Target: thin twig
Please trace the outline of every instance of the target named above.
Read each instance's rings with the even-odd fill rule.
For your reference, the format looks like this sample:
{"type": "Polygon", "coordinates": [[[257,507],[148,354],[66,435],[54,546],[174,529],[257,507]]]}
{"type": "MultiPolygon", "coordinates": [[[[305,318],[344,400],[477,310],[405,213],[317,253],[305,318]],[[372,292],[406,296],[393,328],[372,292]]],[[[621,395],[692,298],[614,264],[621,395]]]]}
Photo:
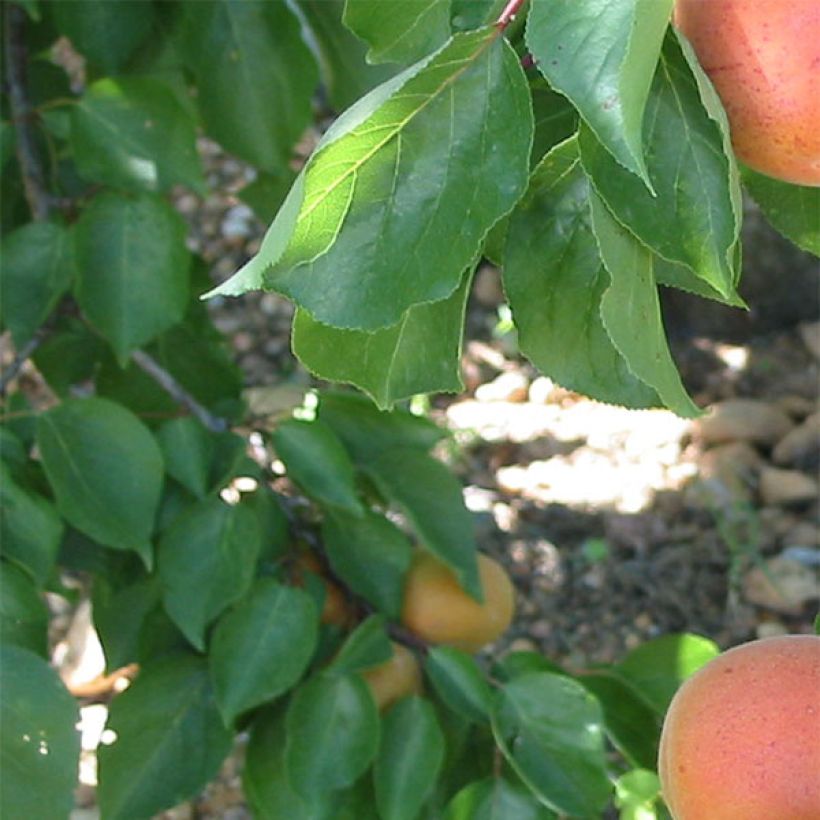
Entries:
{"type": "Polygon", "coordinates": [[[25,363],[40,345],[46,336],[44,328],[40,328],[17,352],[13,361],[0,375],[0,396],[5,396],[6,390],[10,382],[14,380],[25,363]]]}
{"type": "Polygon", "coordinates": [[[173,399],[184,406],[209,430],[216,433],[225,432],[230,426],[225,419],[216,416],[201,404],[166,370],[148,354],[142,350],[137,350],[132,353],[131,358],[137,365],[157,382],[173,399]]]}
{"type": "Polygon", "coordinates": [[[26,16],[22,8],[7,2],[4,6],[4,41],[6,78],[12,118],[16,134],[16,153],[20,164],[26,197],[35,220],[44,220],[48,218],[51,207],[51,199],[39,160],[33,124],[36,114],[28,98],[26,80],[26,69],[28,57],[25,35],[26,16]]]}
{"type": "Polygon", "coordinates": [[[495,24],[498,29],[502,31],[514,20],[521,7],[527,0],[508,0],[508,2],[502,11],[495,24]]]}

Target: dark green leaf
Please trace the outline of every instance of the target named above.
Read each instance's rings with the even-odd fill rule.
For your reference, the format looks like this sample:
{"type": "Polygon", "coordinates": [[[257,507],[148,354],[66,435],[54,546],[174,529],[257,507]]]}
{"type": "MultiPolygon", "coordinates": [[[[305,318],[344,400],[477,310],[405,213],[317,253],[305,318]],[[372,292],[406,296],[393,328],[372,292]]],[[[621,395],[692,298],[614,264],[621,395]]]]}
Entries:
{"type": "Polygon", "coordinates": [[[173,208],[160,198],[149,194],[133,197],[107,192],[96,197],[84,211],[76,227],[78,278],[76,289],[77,300],[90,322],[110,343],[121,366],[125,366],[131,351],[150,341],[183,318],[188,303],[190,254],[185,246],[185,224],[173,208]]]}
{"type": "Polygon", "coordinates": [[[223,610],[243,596],[250,587],[261,546],[259,523],[254,511],[244,504],[229,505],[217,498],[211,497],[200,502],[178,518],[163,534],[158,548],[158,571],[162,582],[164,604],[168,613],[192,644],[201,651],[205,648],[205,629],[223,610]]]}
{"type": "Polygon", "coordinates": [[[410,563],[412,549],[407,537],[397,526],[379,513],[366,510],[362,516],[355,516],[341,512],[331,512],[325,517],[322,528],[322,537],[329,561],[334,573],[354,592],[364,598],[378,610],[393,618],[398,618],[400,612],[404,575],[410,563]]]}
{"type": "Polygon", "coordinates": [[[526,197],[511,215],[504,257],[504,285],[518,332],[521,351],[544,373],[564,387],[607,402],[640,408],[660,405],[656,392],[635,376],[608,333],[600,315],[600,305],[609,282],[592,228],[589,206],[591,188],[578,159],[576,139],[571,139],[554,148],[534,170],[526,197]]]}
{"type": "Polygon", "coordinates": [[[69,400],[38,417],[37,440],[46,474],[54,491],[59,511],[72,525],[103,545],[137,552],[148,567],[152,561],[151,535],[162,488],[163,458],[156,441],[139,419],[126,409],[105,399],[91,398],[69,400]]]}
{"type": "Polygon", "coordinates": [[[507,682],[523,675],[535,672],[549,672],[557,674],[566,674],[562,668],[539,652],[533,651],[514,651],[505,655],[493,664],[492,669],[493,677],[503,682],[507,682]]]}
{"type": "Polygon", "coordinates": [[[579,141],[581,160],[595,187],[619,222],[627,226],[640,240],[663,258],[685,265],[726,298],[732,294],[737,276],[734,265],[740,225],[741,199],[737,168],[731,155],[726,154],[725,132],[717,114],[701,91],[695,71],[674,35],[668,34],[654,79],[644,119],[643,139],[649,176],[657,195],[653,196],[640,179],[619,165],[587,127],[581,127],[579,141]]]}
{"type": "Polygon", "coordinates": [[[642,123],[653,74],[673,7],[673,0],[587,0],[583,4],[567,0],[532,0],[526,26],[526,41],[539,69],[555,89],[568,97],[600,141],[620,164],[641,178],[647,186],[651,186],[643,154],[642,123]]]}
{"type": "Polygon", "coordinates": [[[719,654],[719,649],[712,640],[693,634],[668,635],[646,642],[633,651],[619,664],[612,671],[628,683],[635,692],[660,715],[665,714],[668,705],[681,683],[698,669],[719,654]]]}
{"type": "Polygon", "coordinates": [[[471,783],[460,791],[447,806],[444,820],[549,820],[556,816],[538,801],[532,793],[499,777],[492,777],[471,783]]]}
{"type": "Polygon", "coordinates": [[[271,437],[277,453],[286,466],[289,476],[301,487],[304,492],[321,504],[347,511],[356,515],[362,514],[362,507],[356,492],[354,470],[349,456],[332,429],[319,419],[313,422],[294,419],[289,419],[278,426],[271,437]]]}
{"type": "Polygon", "coordinates": [[[598,242],[602,260],[609,275],[610,284],[600,301],[601,317],[608,334],[634,374],[657,392],[666,407],[683,417],[697,417],[702,413],[686,392],[669,349],[663,324],[657,287],[654,272],[654,254],[616,220],[595,192],[590,191],[590,201],[593,226],[598,242]]]}
{"type": "Polygon", "coordinates": [[[346,0],[343,19],[345,25],[370,46],[365,59],[371,63],[394,62],[405,64],[422,58],[443,44],[450,34],[450,0],[396,0],[387,4],[380,0],[346,0]]]}
{"type": "Polygon", "coordinates": [[[444,759],[445,739],[430,703],[416,695],[403,699],[394,705],[383,720],[381,742],[374,766],[374,779],[376,800],[382,820],[412,820],[417,817],[438,776],[444,759]]]}
{"type": "Polygon", "coordinates": [[[276,290],[291,298],[318,321],[338,328],[375,330],[397,324],[407,309],[418,303],[440,301],[453,293],[491,226],[511,209],[525,188],[532,137],[532,114],[528,88],[516,54],[495,27],[455,36],[443,49],[370,93],[334,123],[303,170],[265,238],[259,254],[215,292],[234,295],[259,287],[276,290]]]}
{"type": "Polygon", "coordinates": [[[372,615],[360,624],[347,639],[337,655],[328,667],[328,672],[335,675],[344,675],[379,665],[389,660],[393,656],[393,651],[387,636],[385,618],[380,615],[372,615]]]}
{"type": "Polygon", "coordinates": [[[41,586],[45,583],[53,569],[63,532],[63,523],[53,504],[41,495],[22,486],[15,481],[5,461],[0,464],[0,547],[4,556],[18,564],[41,586]]]}
{"type": "Polygon", "coordinates": [[[74,804],[73,793],[76,782],[80,750],[80,738],[75,728],[79,716],[76,702],[68,693],[57,674],[42,657],[17,646],[3,645],[0,649],[0,722],[3,728],[0,744],[0,758],[3,774],[0,796],[0,815],[6,820],[32,820],[36,818],[67,817],[74,804]]]}
{"type": "Polygon", "coordinates": [[[745,167],[742,169],[744,185],[762,210],[771,224],[783,235],[803,249],[820,257],[820,188],[788,184],[757,173],[745,167]]]}
{"type": "Polygon", "coordinates": [[[305,311],[297,310],[293,325],[292,340],[293,352],[312,373],[327,380],[350,383],[367,392],[381,409],[389,409],[395,402],[420,393],[443,392],[458,392],[464,388],[460,372],[462,339],[466,301],[472,276],[472,266],[462,284],[451,296],[441,301],[417,305],[408,309],[397,325],[372,332],[338,329],[317,322],[305,311]]]}
{"type": "Polygon", "coordinates": [[[504,685],[500,692],[493,715],[493,731],[501,751],[525,783],[539,798],[556,811],[571,815],[599,817],[609,798],[611,789],[606,770],[603,733],[603,717],[597,701],[579,684],[568,677],[547,672],[537,672],[519,677],[504,685]]]}
{"type": "Polygon", "coordinates": [[[219,620],[214,631],[209,658],[216,699],[226,724],[230,724],[240,713],[282,695],[299,680],[311,659],[317,642],[319,618],[317,610],[309,595],[302,590],[280,584],[272,579],[260,579],[241,602],[219,620]]]}
{"type": "Polygon", "coordinates": [[[379,743],[379,718],[375,703],[364,681],[356,675],[316,677],[298,689],[291,700],[286,718],[287,736],[285,759],[289,779],[293,789],[301,795],[310,797],[349,786],[365,771],[375,756],[379,743]]]}
{"type": "Polygon", "coordinates": [[[303,797],[296,793],[291,786],[285,766],[285,712],[278,707],[264,711],[254,720],[247,748],[242,778],[244,793],[256,818],[263,820],[333,820],[332,807],[338,808],[338,794],[313,794],[303,797]]]}
{"type": "Polygon", "coordinates": [[[299,9],[305,18],[317,56],[323,85],[327,92],[332,107],[338,112],[343,111],[372,89],[392,76],[396,70],[396,66],[372,66],[365,61],[365,45],[342,24],[344,0],[296,0],[299,9]]]}
{"type": "Polygon", "coordinates": [[[566,98],[551,89],[543,79],[531,84],[533,102],[535,127],[532,154],[532,165],[537,164],[553,147],[574,135],[578,126],[578,113],[566,98]]]}
{"type": "Polygon", "coordinates": [[[43,657],[47,657],[47,635],[49,620],[49,613],[44,601],[28,575],[21,569],[6,561],[0,561],[0,636],[4,645],[15,645],[31,651],[43,657]]]}
{"type": "Polygon", "coordinates": [[[0,247],[0,304],[2,308],[2,325],[9,329],[18,349],[26,343],[50,314],[61,297],[70,286],[75,274],[73,248],[70,231],[61,225],[50,222],[35,222],[26,225],[5,236],[0,247]]]}
{"type": "Polygon", "coordinates": [[[53,331],[47,335],[34,353],[33,359],[38,369],[54,392],[61,397],[69,396],[72,386],[92,378],[98,365],[108,355],[108,346],[81,318],[73,316],[61,316],[56,321],[53,331]]]}
{"type": "Polygon", "coordinates": [[[483,673],[473,656],[452,647],[439,646],[430,648],[425,661],[425,671],[437,694],[448,707],[469,720],[477,722],[486,722],[490,713],[492,693],[483,673]]]}
{"type": "Polygon", "coordinates": [[[223,726],[212,695],[206,661],[187,655],[176,655],[143,669],[135,682],[111,704],[107,727],[117,734],[116,742],[98,749],[99,771],[98,800],[102,816],[109,820],[152,816],[193,796],[214,777],[231,747],[232,734],[223,726]]]}
{"type": "Polygon", "coordinates": [[[477,600],[481,600],[481,586],[478,573],[476,553],[477,548],[472,517],[465,505],[461,486],[453,474],[439,461],[420,450],[405,447],[388,450],[365,468],[383,495],[398,505],[406,515],[424,546],[453,569],[464,589],[477,600]]]}
{"type": "Polygon", "coordinates": [[[153,22],[153,5],[142,0],[85,0],[81,3],[57,1],[49,4],[54,23],[60,33],[67,36],[78,51],[106,72],[115,72],[122,67],[149,33],[153,22]]]}
{"type": "Polygon", "coordinates": [[[157,437],[164,456],[167,473],[200,498],[205,495],[209,488],[209,472],[213,455],[214,444],[212,437],[199,421],[191,416],[166,421],[157,432],[157,437]]]}
{"type": "Polygon", "coordinates": [[[595,696],[603,709],[606,732],[613,743],[633,765],[652,768],[657,764],[658,743],[661,727],[658,717],[632,689],[619,678],[605,671],[586,673],[577,677],[578,682],[595,696]]]}
{"type": "Polygon", "coordinates": [[[506,4],[507,0],[452,0],[451,6],[453,28],[458,31],[464,31],[474,29],[494,22],[498,17],[506,4]]]}
{"type": "Polygon", "coordinates": [[[357,464],[361,465],[373,460],[388,448],[399,447],[412,447],[424,451],[429,450],[446,435],[445,431],[426,418],[415,416],[404,410],[380,411],[365,397],[354,393],[322,392],[318,412],[319,418],[331,427],[344,444],[357,464]]]}
{"type": "Polygon", "coordinates": [[[207,131],[229,151],[262,169],[274,172],[289,161],[292,149],[311,121],[311,98],[318,80],[317,65],[300,35],[299,22],[286,3],[232,2],[228,0],[214,0],[208,3],[185,2],[186,22],[182,53],[196,76],[199,105],[207,131]]]}
{"type": "Polygon", "coordinates": [[[90,85],[71,111],[71,144],[79,175],[91,181],[135,191],[165,191],[175,184],[187,185],[199,194],[205,194],[205,184],[195,144],[195,124],[170,89],[157,79],[146,77],[104,78],[90,85]]]}

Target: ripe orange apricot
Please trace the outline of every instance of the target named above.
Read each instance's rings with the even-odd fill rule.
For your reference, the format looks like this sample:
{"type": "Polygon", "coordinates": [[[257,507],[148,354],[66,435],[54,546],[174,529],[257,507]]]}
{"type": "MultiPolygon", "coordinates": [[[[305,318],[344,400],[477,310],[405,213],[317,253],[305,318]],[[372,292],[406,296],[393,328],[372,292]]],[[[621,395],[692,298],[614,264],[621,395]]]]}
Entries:
{"type": "Polygon", "coordinates": [[[509,626],[513,618],[515,603],[515,591],[509,576],[499,563],[485,555],[478,554],[478,568],[485,602],[479,603],[463,590],[451,569],[429,552],[419,550],[410,566],[405,581],[401,619],[407,628],[426,641],[437,644],[445,644],[471,652],[477,651],[500,636],[509,626]]]}
{"type": "Polygon", "coordinates": [[[664,799],[676,820],[817,820],[820,816],[820,636],[784,636],[758,640],[735,647],[713,659],[683,683],[670,704],[662,731],[659,756],[659,771],[664,799]]]}
{"type": "Polygon", "coordinates": [[[820,3],[815,0],[676,0],[674,23],[691,42],[702,66],[717,90],[729,117],[733,147],[738,157],[755,170],[791,183],[820,186],[820,26],[820,3]]]}
{"type": "Polygon", "coordinates": [[[379,710],[384,710],[397,701],[411,694],[422,694],[422,676],[419,664],[414,654],[406,647],[392,641],[393,655],[387,662],[363,671],[361,675],[369,687],[379,710]]]}
{"type": "Polygon", "coordinates": [[[325,591],[323,608],[320,618],[322,623],[334,625],[344,628],[350,627],[355,620],[356,615],[354,607],[337,584],[326,576],[326,572],[315,552],[305,550],[300,552],[296,560],[296,566],[294,574],[294,582],[301,587],[304,583],[304,571],[311,572],[322,580],[325,591]]]}

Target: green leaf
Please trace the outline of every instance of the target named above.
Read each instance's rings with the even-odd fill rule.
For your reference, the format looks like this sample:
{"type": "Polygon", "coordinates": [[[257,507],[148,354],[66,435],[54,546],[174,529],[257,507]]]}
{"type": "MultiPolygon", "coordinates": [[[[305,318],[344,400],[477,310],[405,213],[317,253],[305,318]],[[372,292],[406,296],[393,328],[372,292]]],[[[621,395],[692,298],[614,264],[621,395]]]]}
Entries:
{"type": "Polygon", "coordinates": [[[98,749],[99,771],[98,797],[101,814],[108,820],[151,816],[192,797],[214,777],[231,747],[232,735],[223,725],[213,699],[206,661],[189,655],[176,655],[142,669],[136,681],[111,703],[107,728],[116,733],[118,739],[112,744],[98,749]]]}
{"type": "Polygon", "coordinates": [[[670,34],[666,39],[660,62],[654,78],[644,119],[643,141],[649,174],[656,196],[636,177],[619,165],[587,127],[581,127],[579,142],[581,160],[597,191],[618,220],[661,257],[687,266],[723,296],[731,296],[736,281],[735,250],[739,236],[740,192],[736,168],[732,156],[726,154],[723,128],[704,103],[694,71],[674,36],[670,34]]]}
{"type": "Polygon", "coordinates": [[[381,411],[367,398],[354,393],[322,392],[319,399],[318,417],[332,428],[358,465],[362,465],[374,460],[386,449],[396,447],[410,447],[425,451],[429,450],[446,435],[445,431],[426,418],[413,415],[405,410],[381,411]]]}
{"type": "Polygon", "coordinates": [[[439,646],[430,648],[425,661],[425,671],[439,697],[451,709],[471,721],[482,723],[487,721],[492,703],[492,692],[482,672],[473,656],[452,647],[439,646]]]}
{"type": "Polygon", "coordinates": [[[263,820],[332,820],[331,806],[338,806],[338,794],[314,794],[303,797],[296,793],[291,786],[285,766],[285,711],[278,708],[263,711],[253,722],[247,747],[242,777],[243,790],[254,816],[263,820]]]}
{"type": "Polygon", "coordinates": [[[209,489],[209,473],[214,452],[213,438],[199,421],[191,416],[166,421],[157,432],[157,437],[165,459],[166,470],[172,477],[198,497],[203,497],[209,489]]]}
{"type": "Polygon", "coordinates": [[[63,523],[53,504],[41,495],[18,484],[5,462],[0,462],[0,547],[4,556],[21,566],[38,585],[43,585],[49,577],[54,566],[63,532],[63,523]]]}
{"type": "Polygon", "coordinates": [[[612,669],[619,677],[626,681],[639,696],[660,715],[664,715],[673,696],[683,681],[719,654],[719,649],[712,640],[693,634],[664,635],[645,643],[635,649],[620,663],[612,669]]]}
{"type": "Polygon", "coordinates": [[[621,820],[653,820],[660,816],[656,806],[661,797],[661,784],[658,776],[653,770],[641,769],[634,769],[621,775],[615,783],[615,805],[620,811],[619,816],[621,820]]]}
{"type": "Polygon", "coordinates": [[[199,105],[206,130],[230,152],[264,170],[274,172],[290,159],[292,149],[311,121],[311,98],[319,79],[314,59],[301,37],[299,22],[286,3],[254,3],[217,0],[205,4],[189,1],[184,4],[185,22],[182,44],[183,55],[196,77],[199,105]]]}
{"type": "Polygon", "coordinates": [[[277,453],[285,465],[291,478],[307,494],[321,504],[347,511],[355,515],[362,515],[362,507],[357,495],[353,465],[345,449],[330,427],[320,420],[311,422],[294,419],[289,419],[278,426],[272,435],[272,441],[277,453]]]}
{"type": "Polygon", "coordinates": [[[108,191],[97,196],[83,212],[76,227],[78,278],[75,297],[91,323],[111,345],[120,365],[124,367],[131,352],[153,339],[183,318],[188,304],[190,255],[185,245],[186,225],[173,208],[158,196],[147,194],[131,197],[108,191]]]}
{"type": "Polygon", "coordinates": [[[514,651],[505,655],[494,663],[491,671],[494,678],[503,682],[509,681],[533,672],[549,672],[557,674],[566,674],[562,668],[539,652],[533,651],[514,651]]]}
{"type": "Polygon", "coordinates": [[[450,35],[450,0],[396,0],[387,4],[380,0],[346,0],[343,18],[344,24],[370,46],[365,59],[371,63],[394,62],[405,64],[421,58],[440,47],[450,35]]]}
{"type": "Polygon", "coordinates": [[[820,188],[816,187],[793,185],[760,174],[744,166],[742,172],[743,183],[774,228],[801,248],[820,257],[820,188]]]}
{"type": "Polygon", "coordinates": [[[219,620],[214,631],[209,657],[216,699],[226,724],[233,722],[240,713],[282,695],[300,679],[310,661],[317,643],[319,619],[317,610],[310,596],[302,590],[283,585],[271,579],[260,579],[241,602],[219,620]]]}
{"type": "Polygon", "coordinates": [[[48,5],[54,24],[60,33],[67,36],[77,50],[106,73],[112,73],[123,67],[148,34],[153,24],[153,5],[142,0],[85,0],[81,3],[67,2],[53,2],[48,5]]]}
{"type": "Polygon", "coordinates": [[[365,59],[366,46],[341,23],[345,0],[294,0],[305,20],[311,37],[312,48],[318,61],[323,86],[327,92],[332,108],[339,112],[349,107],[368,92],[386,80],[396,72],[397,66],[384,65],[376,66],[368,64],[365,59]]]}
{"type": "Polygon", "coordinates": [[[567,676],[536,672],[513,679],[500,690],[493,716],[493,731],[500,749],[511,765],[528,786],[539,798],[556,811],[577,816],[600,816],[609,798],[611,789],[607,774],[603,735],[603,717],[597,701],[579,684],[567,676]]]}
{"type": "Polygon", "coordinates": [[[126,409],[106,399],[68,399],[37,419],[37,442],[46,474],[54,491],[58,510],[76,528],[101,544],[115,549],[134,550],[148,567],[152,561],[151,535],[162,488],[163,458],[156,441],[139,419],[126,409]]]}
{"type": "Polygon", "coordinates": [[[73,793],[76,782],[81,740],[75,726],[79,718],[77,704],[67,691],[56,673],[43,658],[26,649],[4,644],[0,649],[0,723],[3,729],[0,745],[0,758],[3,774],[3,786],[0,792],[0,815],[6,820],[31,820],[35,818],[67,817],[74,803],[73,793]]]}
{"type": "Polygon", "coordinates": [[[292,350],[305,367],[315,375],[327,380],[351,383],[368,393],[380,409],[389,409],[396,402],[420,393],[443,392],[458,392],[464,388],[460,373],[462,339],[466,301],[472,276],[472,267],[459,288],[449,297],[441,301],[417,305],[408,309],[396,325],[370,333],[364,331],[338,329],[317,322],[305,311],[297,310],[293,325],[292,350]]]}
{"type": "Polygon", "coordinates": [[[474,29],[494,22],[498,17],[506,4],[507,0],[452,0],[452,23],[454,30],[463,31],[474,29]]]}
{"type": "Polygon", "coordinates": [[[52,390],[61,397],[69,396],[74,385],[93,378],[97,367],[108,352],[108,345],[78,316],[58,316],[51,332],[47,334],[33,355],[34,362],[52,390]]]}
{"type": "Polygon", "coordinates": [[[11,331],[15,345],[19,349],[30,339],[51,313],[61,297],[70,286],[75,274],[73,248],[70,231],[61,225],[51,222],[32,222],[17,229],[5,236],[0,244],[0,302],[3,326],[11,331]]]}
{"type": "Polygon", "coordinates": [[[477,600],[481,600],[481,587],[478,571],[476,554],[477,548],[472,517],[464,503],[461,485],[445,465],[420,450],[405,447],[386,450],[380,457],[365,466],[366,470],[384,496],[397,504],[405,514],[425,547],[453,569],[464,589],[477,600]]]}
{"type": "Polygon", "coordinates": [[[211,497],[199,502],[182,515],[163,533],[158,550],[158,571],[162,582],[164,604],[168,613],[196,649],[205,650],[205,628],[226,608],[244,595],[252,583],[257,558],[261,549],[261,541],[258,518],[252,510],[244,504],[229,505],[217,498],[211,497]]]}
{"type": "Polygon", "coordinates": [[[379,513],[366,510],[362,516],[355,516],[339,511],[332,511],[327,514],[322,524],[322,538],[330,565],[333,571],[351,590],[365,599],[378,610],[395,619],[400,615],[404,575],[410,564],[412,549],[408,538],[396,525],[379,513]]]}
{"type": "Polygon", "coordinates": [[[594,695],[603,709],[606,733],[612,742],[633,765],[651,768],[656,766],[661,725],[658,717],[634,691],[621,679],[605,670],[598,672],[585,673],[577,677],[578,682],[594,695]]]}
{"type": "Polygon", "coordinates": [[[327,668],[328,674],[339,675],[344,675],[377,666],[389,660],[394,653],[387,635],[385,618],[380,615],[372,615],[362,622],[349,636],[336,656],[327,668]]]}
{"type": "Polygon", "coordinates": [[[600,141],[622,166],[638,176],[651,191],[652,186],[644,159],[642,122],[652,79],[675,0],[589,0],[579,3],[568,0],[532,0],[526,26],[526,45],[535,58],[537,67],[555,89],[568,97],[600,141]]]}
{"type": "Polygon", "coordinates": [[[438,776],[444,760],[445,739],[431,704],[417,695],[403,699],[394,705],[383,719],[381,741],[373,772],[376,800],[382,820],[412,820],[417,817],[438,776]]]}
{"type": "Polygon", "coordinates": [[[0,633],[3,645],[14,645],[31,651],[43,657],[47,657],[47,634],[50,615],[44,601],[32,581],[23,570],[6,561],[0,561],[0,633]]]}
{"type": "Polygon", "coordinates": [[[606,206],[594,192],[589,192],[593,227],[597,238],[602,259],[610,278],[610,285],[601,298],[600,309],[603,322],[610,337],[633,373],[657,392],[666,407],[683,417],[695,418],[702,413],[688,395],[670,353],[664,329],[654,271],[654,254],[615,219],[606,206]]]}
{"type": "Polygon", "coordinates": [[[501,777],[491,777],[468,784],[448,804],[443,820],[549,820],[556,816],[538,801],[533,794],[501,777]]]}
{"type": "Polygon", "coordinates": [[[287,739],[285,750],[285,761],[291,786],[298,794],[310,797],[349,786],[366,770],[375,756],[379,743],[379,719],[376,705],[364,681],[356,675],[339,676],[317,676],[296,690],[289,706],[286,719],[287,739]]]}
{"type": "Polygon", "coordinates": [[[259,254],[216,292],[234,295],[259,286],[279,291],[308,311],[315,320],[339,328],[375,330],[397,324],[407,309],[415,304],[442,300],[453,293],[490,227],[513,206],[525,188],[532,135],[531,105],[525,77],[513,50],[495,27],[456,36],[437,53],[375,90],[336,121],[308,162],[264,240],[259,254]]]}
{"type": "Polygon", "coordinates": [[[531,84],[535,127],[531,163],[536,164],[554,147],[575,134],[578,127],[578,113],[566,98],[551,89],[545,81],[542,79],[531,84]]]}
{"type": "Polygon", "coordinates": [[[79,175],[90,181],[134,191],[165,191],[177,184],[186,185],[199,194],[205,194],[206,187],[196,148],[195,124],[174,94],[164,83],[153,77],[105,78],[91,84],[71,110],[71,145],[79,175]]]}
{"type": "Polygon", "coordinates": [[[591,188],[578,159],[577,143],[574,138],[557,146],[542,160],[533,173],[527,194],[510,218],[504,255],[504,286],[517,329],[520,349],[537,368],[564,387],[603,401],[639,408],[657,406],[661,402],[655,392],[632,372],[622,354],[614,344],[602,320],[599,307],[609,282],[592,228],[589,206],[591,188]]]}

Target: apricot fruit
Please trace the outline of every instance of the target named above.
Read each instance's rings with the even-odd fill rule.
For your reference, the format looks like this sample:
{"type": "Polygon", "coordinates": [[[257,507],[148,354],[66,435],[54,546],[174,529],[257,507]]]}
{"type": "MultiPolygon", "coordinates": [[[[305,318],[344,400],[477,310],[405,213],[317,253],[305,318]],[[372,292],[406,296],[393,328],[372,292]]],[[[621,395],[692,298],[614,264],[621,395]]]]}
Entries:
{"type": "Polygon", "coordinates": [[[676,0],[674,24],[691,42],[702,66],[714,85],[728,115],[733,146],[738,157],[754,170],[790,183],[814,186],[820,185],[820,31],[820,3],[816,0],[676,0]]]}
{"type": "Polygon", "coordinates": [[[663,796],[675,820],[818,820],[820,816],[820,636],[781,636],[753,641],[729,650],[709,662],[684,682],[673,698],[664,721],[659,750],[659,767],[663,796]]]}
{"type": "Polygon", "coordinates": [[[422,694],[422,676],[419,664],[414,654],[406,647],[392,641],[393,655],[389,660],[379,665],[363,671],[361,675],[369,687],[379,710],[383,711],[400,699],[412,694],[422,694]]]}
{"type": "Polygon", "coordinates": [[[448,645],[474,653],[495,640],[507,630],[513,618],[515,603],[515,590],[507,573],[499,563],[483,554],[478,554],[478,568],[484,600],[481,604],[463,590],[452,570],[429,552],[419,550],[413,560],[405,578],[401,621],[414,634],[431,643],[448,645]]]}

